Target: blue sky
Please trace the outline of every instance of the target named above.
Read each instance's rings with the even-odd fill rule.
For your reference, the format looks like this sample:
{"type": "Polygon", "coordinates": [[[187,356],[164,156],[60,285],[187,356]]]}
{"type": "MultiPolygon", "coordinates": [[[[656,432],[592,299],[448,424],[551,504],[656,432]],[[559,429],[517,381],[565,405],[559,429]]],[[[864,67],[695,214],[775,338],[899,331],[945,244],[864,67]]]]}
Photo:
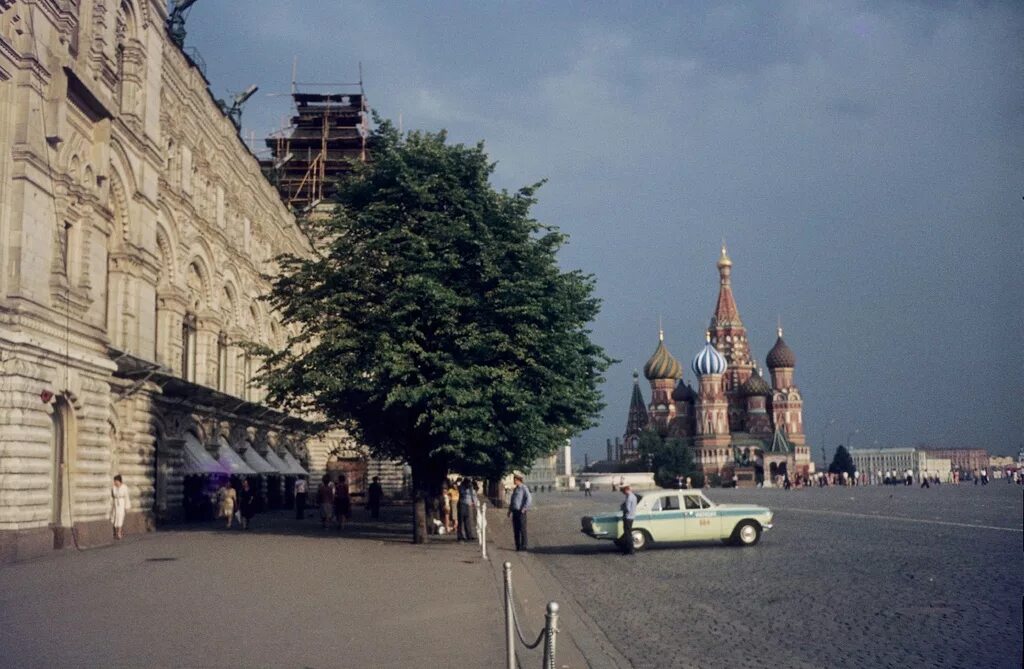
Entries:
{"type": "Polygon", "coordinates": [[[200,49],[215,96],[259,84],[243,115],[244,133],[264,137],[291,113],[287,93],[296,56],[299,82],[356,81],[361,62],[366,93],[372,107],[407,128],[447,129],[454,142],[484,141],[498,165],[494,183],[508,189],[547,178],[535,214],[571,235],[560,262],[595,275],[604,310],[594,325],[594,338],[621,362],[609,371],[601,425],[575,439],[577,456],[601,457],[605,440],[624,431],[633,368],[641,368],[656,346],[659,315],[664,321],[667,346],[686,366],[699,349],[718,294],[715,262],[724,237],[734,263],[734,292],[756,356],[763,364],[779,318],[797,358],[796,381],[803,391],[808,439],[820,461],[820,445],[901,446],[924,442],[976,446],[1007,454],[1024,445],[1024,355],[1018,342],[1023,325],[1024,187],[1024,8],[1015,3],[871,2],[545,2],[375,3],[304,0],[200,0],[189,13],[187,45],[200,49]]]}

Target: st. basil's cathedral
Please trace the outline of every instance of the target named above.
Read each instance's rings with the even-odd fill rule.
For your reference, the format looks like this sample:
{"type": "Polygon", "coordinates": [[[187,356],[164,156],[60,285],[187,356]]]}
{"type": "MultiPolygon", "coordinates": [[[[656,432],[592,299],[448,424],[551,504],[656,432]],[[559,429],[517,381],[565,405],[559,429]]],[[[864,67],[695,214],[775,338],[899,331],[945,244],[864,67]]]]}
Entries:
{"type": "Polygon", "coordinates": [[[767,483],[779,476],[806,474],[814,469],[806,443],[802,415],[803,400],[794,380],[795,355],[783,339],[780,326],[776,342],[765,359],[772,379],[770,385],[755,366],[748,339],[732,290],[731,281],[732,263],[724,244],[717,265],[720,277],[720,290],[704,346],[694,357],[690,366],[697,380],[697,389],[684,379],[682,366],[665,347],[663,331],[659,331],[659,342],[653,354],[644,366],[643,372],[651,387],[651,402],[645,404],[636,372],[624,441],[608,456],[624,463],[638,458],[639,435],[646,429],[656,429],[664,438],[679,438],[692,450],[697,469],[707,475],[717,474],[727,481],[736,475],[740,484],[767,483]]]}

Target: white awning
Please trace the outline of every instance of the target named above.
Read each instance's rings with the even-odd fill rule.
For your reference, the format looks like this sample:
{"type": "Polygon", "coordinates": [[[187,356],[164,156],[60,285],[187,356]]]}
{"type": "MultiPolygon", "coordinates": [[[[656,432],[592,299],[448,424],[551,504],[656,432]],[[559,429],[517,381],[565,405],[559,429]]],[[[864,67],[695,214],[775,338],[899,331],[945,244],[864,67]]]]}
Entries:
{"type": "Polygon", "coordinates": [[[218,463],[231,474],[236,475],[253,475],[258,473],[246,463],[239,454],[232,449],[224,437],[219,437],[218,463]]]}
{"type": "Polygon", "coordinates": [[[304,469],[290,452],[286,451],[283,457],[285,463],[289,468],[288,474],[291,474],[303,476],[308,476],[308,472],[304,469]]]}
{"type": "Polygon", "coordinates": [[[273,449],[268,449],[265,459],[270,466],[274,467],[276,472],[282,474],[290,474],[289,468],[286,462],[281,459],[273,449]]]}
{"type": "Polygon", "coordinates": [[[229,472],[214,459],[206,449],[192,433],[186,433],[183,452],[184,458],[184,474],[189,475],[218,474],[224,474],[229,472]]]}
{"type": "Polygon", "coordinates": [[[246,463],[254,470],[259,473],[276,474],[279,470],[270,464],[250,445],[245,450],[242,455],[246,463]]]}

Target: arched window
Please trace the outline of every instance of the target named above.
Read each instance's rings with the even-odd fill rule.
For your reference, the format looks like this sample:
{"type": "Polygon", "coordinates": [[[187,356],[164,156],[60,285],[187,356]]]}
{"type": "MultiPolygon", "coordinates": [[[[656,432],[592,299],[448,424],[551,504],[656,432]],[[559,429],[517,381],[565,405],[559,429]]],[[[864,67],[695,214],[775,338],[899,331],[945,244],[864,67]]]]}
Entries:
{"type": "Polygon", "coordinates": [[[195,381],[196,377],[196,365],[197,323],[195,314],[190,312],[185,315],[182,326],[182,359],[181,363],[182,373],[182,378],[188,381],[195,381]]]}

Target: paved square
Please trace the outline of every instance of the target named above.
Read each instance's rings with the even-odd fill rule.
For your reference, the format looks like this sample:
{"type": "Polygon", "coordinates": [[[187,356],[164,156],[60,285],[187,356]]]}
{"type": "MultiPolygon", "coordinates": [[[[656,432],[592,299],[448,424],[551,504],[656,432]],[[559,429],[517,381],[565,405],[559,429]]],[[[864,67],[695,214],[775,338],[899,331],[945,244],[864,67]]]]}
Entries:
{"type": "Polygon", "coordinates": [[[579,516],[618,508],[622,495],[602,490],[588,500],[579,493],[539,495],[530,527],[535,556],[576,599],[620,651],[638,667],[1021,667],[1022,621],[1021,599],[1024,594],[1024,490],[998,481],[988,486],[874,487],[791,490],[708,490],[714,501],[762,503],[776,510],[775,526],[756,547],[742,549],[713,544],[679,547],[656,547],[631,557],[617,555],[610,543],[579,534],[579,516]]]}

